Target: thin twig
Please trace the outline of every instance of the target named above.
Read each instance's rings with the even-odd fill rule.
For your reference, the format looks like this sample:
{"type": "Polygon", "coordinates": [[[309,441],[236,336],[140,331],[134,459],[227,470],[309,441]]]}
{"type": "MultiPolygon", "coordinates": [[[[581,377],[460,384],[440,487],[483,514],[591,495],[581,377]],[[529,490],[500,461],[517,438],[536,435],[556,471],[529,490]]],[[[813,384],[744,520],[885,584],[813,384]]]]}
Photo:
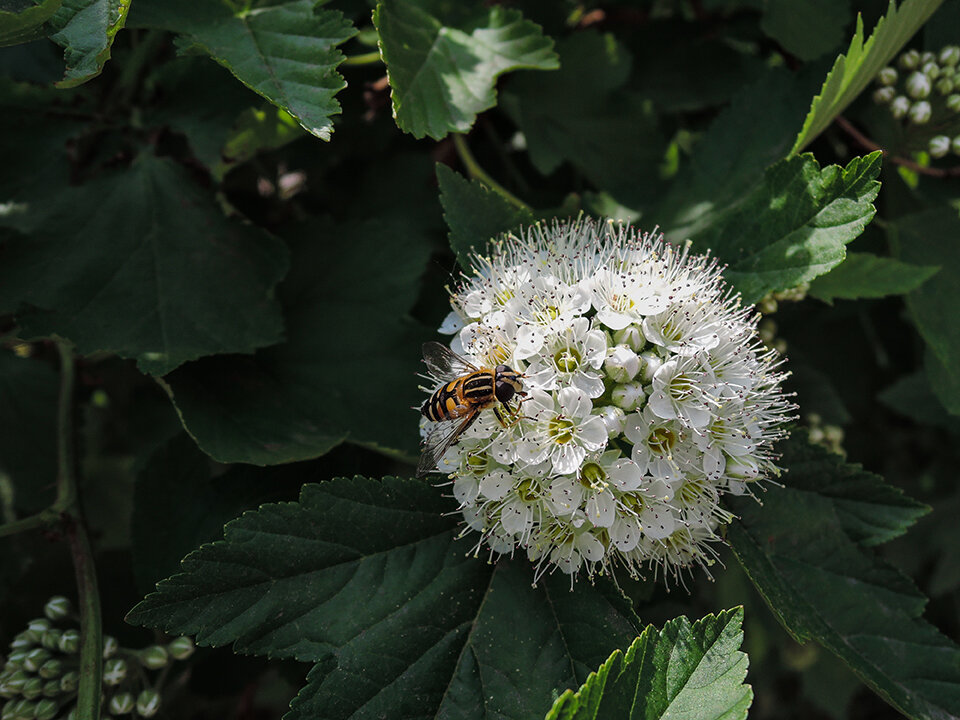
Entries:
{"type": "Polygon", "coordinates": [[[356,66],[373,64],[381,61],[381,56],[379,51],[371,51],[373,52],[349,56],[342,62],[342,65],[351,66],[356,66]]]}
{"type": "Polygon", "coordinates": [[[470,177],[479,181],[498,194],[517,208],[531,212],[533,211],[528,205],[505,189],[483,170],[470,151],[462,134],[456,133],[452,136],[458,156],[465,166],[470,177]]]}
{"type": "Polygon", "coordinates": [[[855,126],[842,116],[837,116],[835,122],[839,126],[865,149],[872,151],[881,151],[885,157],[895,164],[905,167],[917,173],[935,177],[960,177],[960,167],[946,168],[936,168],[923,166],[910,159],[892,155],[882,147],[861,133],[855,126]]]}

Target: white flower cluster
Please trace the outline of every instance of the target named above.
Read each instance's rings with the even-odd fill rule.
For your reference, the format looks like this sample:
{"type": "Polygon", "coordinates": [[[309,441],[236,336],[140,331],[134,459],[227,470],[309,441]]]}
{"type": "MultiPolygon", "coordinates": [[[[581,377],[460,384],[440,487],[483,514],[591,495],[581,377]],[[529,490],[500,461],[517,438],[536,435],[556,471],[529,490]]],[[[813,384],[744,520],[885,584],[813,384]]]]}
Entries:
{"type": "MultiPolygon", "coordinates": [[[[474,273],[452,295],[453,310],[440,331],[454,335],[450,348],[482,368],[505,364],[522,374],[526,396],[505,423],[491,411],[484,412],[441,459],[440,470],[450,475],[466,523],[495,554],[523,550],[537,566],[536,577],[555,566],[572,576],[582,569],[589,575],[619,563],[635,576],[646,566],[675,580],[682,569],[712,564],[719,531],[733,516],[719,505],[723,493],[743,494],[750,483],[777,472],[772,446],[796,407],[782,394],[778,355],[758,341],[755,317],[724,284],[716,260],[695,256],[627,226],[584,220],[534,228],[496,241],[491,257],[472,257],[474,273]]],[[[436,424],[424,420],[422,431],[428,433],[436,424]]]]}

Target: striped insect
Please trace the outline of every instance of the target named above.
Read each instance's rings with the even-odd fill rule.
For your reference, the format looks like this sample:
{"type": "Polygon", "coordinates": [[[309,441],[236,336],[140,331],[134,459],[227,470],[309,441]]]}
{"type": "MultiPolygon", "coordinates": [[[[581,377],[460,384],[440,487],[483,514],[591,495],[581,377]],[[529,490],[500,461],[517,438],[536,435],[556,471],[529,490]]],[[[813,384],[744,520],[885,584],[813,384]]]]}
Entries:
{"type": "Polygon", "coordinates": [[[421,407],[421,413],[429,420],[439,423],[427,436],[417,470],[417,477],[421,477],[436,469],[438,462],[446,451],[473,423],[482,411],[492,407],[499,422],[505,427],[512,423],[508,416],[515,416],[518,410],[508,405],[515,395],[525,396],[521,380],[523,376],[506,365],[499,365],[492,369],[477,367],[442,344],[435,342],[423,344],[423,358],[431,375],[446,382],[434,391],[431,396],[421,407]],[[501,404],[507,413],[501,411],[501,404]]]}

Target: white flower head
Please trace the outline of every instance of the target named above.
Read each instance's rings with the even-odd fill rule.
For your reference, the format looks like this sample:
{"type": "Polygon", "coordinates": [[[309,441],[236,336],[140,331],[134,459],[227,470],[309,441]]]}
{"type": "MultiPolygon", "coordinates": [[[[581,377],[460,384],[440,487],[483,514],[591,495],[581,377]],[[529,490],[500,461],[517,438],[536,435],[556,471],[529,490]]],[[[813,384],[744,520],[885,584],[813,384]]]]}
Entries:
{"type": "Polygon", "coordinates": [[[521,374],[525,396],[483,412],[438,464],[449,477],[468,532],[479,532],[478,551],[484,544],[493,553],[525,552],[536,567],[535,577],[558,570],[571,576],[590,575],[620,565],[634,576],[647,568],[671,581],[696,564],[706,569],[715,559],[720,529],[734,518],[721,504],[724,495],[750,493],[750,485],[778,471],[773,447],[796,408],[782,392],[781,358],[759,342],[757,318],[724,283],[718,262],[623,225],[583,220],[542,225],[495,240],[490,255],[472,257],[473,273],[452,290],[452,308],[440,331],[454,334],[451,347],[482,369],[504,364],[521,374]]]}

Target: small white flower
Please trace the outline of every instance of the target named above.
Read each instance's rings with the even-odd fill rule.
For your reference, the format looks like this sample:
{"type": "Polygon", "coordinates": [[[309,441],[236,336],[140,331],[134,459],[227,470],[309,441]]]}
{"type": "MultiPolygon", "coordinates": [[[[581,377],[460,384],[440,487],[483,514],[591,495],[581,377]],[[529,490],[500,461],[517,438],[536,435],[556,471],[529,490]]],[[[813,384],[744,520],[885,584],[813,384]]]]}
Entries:
{"type": "MultiPolygon", "coordinates": [[[[625,226],[584,221],[533,227],[527,232],[494,240],[492,256],[473,258],[474,274],[453,291],[451,312],[441,329],[452,336],[451,347],[482,369],[505,363],[521,374],[526,394],[510,419],[485,410],[440,460],[440,470],[448,475],[468,532],[479,533],[478,546],[501,555],[523,550],[536,566],[535,576],[558,569],[572,578],[585,571],[588,576],[619,564],[634,576],[646,568],[672,582],[695,564],[707,569],[714,561],[719,529],[734,519],[721,505],[723,495],[749,492],[749,484],[778,472],[773,446],[796,407],[783,395],[779,355],[762,347],[757,334],[758,317],[725,288],[716,260],[692,254],[625,226]]],[[[422,433],[428,434],[437,423],[422,422],[422,433]]]]}

